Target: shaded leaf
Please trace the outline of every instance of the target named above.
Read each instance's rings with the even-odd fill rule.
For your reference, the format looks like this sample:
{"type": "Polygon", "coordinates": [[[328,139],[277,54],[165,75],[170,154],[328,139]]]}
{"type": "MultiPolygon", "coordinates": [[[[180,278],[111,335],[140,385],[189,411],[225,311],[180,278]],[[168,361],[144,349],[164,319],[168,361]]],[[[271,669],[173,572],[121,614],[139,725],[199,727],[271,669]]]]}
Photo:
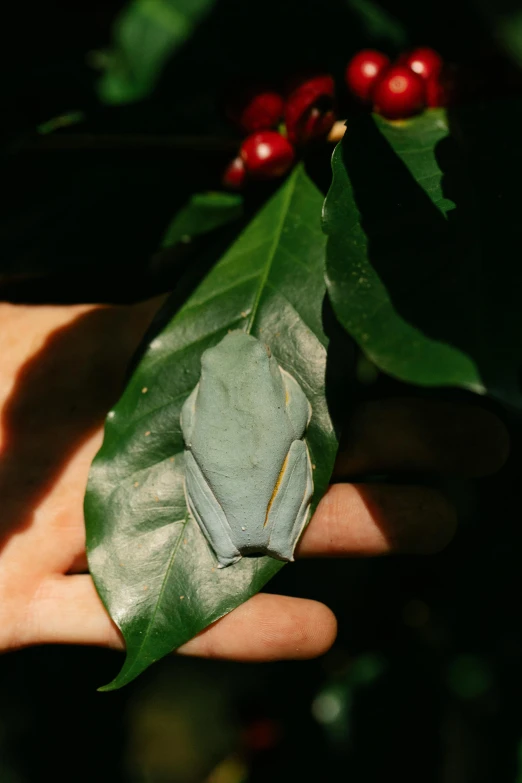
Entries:
{"type": "Polygon", "coordinates": [[[42,135],[47,135],[55,132],[59,130],[73,126],[83,122],[85,118],[85,113],[81,111],[76,111],[72,112],[68,112],[52,118],[38,125],[37,132],[42,135]]]}
{"type": "Polygon", "coordinates": [[[240,195],[221,192],[210,192],[206,193],[194,194],[189,201],[172,220],[167,230],[161,247],[169,247],[178,243],[191,241],[195,237],[211,231],[243,217],[243,200],[240,195]]]}
{"type": "Polygon", "coordinates": [[[143,98],[151,91],[167,60],[190,36],[199,22],[214,4],[214,0],[133,0],[122,12],[116,23],[114,30],[114,44],[109,56],[106,70],[100,82],[99,89],[101,99],[108,103],[115,104],[125,103],[143,98]]]}
{"type": "Polygon", "coordinates": [[[332,468],[337,444],[325,396],[326,351],[327,341],[321,324],[324,293],[324,239],[320,226],[321,194],[298,166],[160,334],[151,341],[116,408],[108,415],[103,446],[93,463],[85,501],[89,565],[102,600],[126,639],[127,655],[124,667],[108,689],[126,684],[157,659],[173,650],[257,592],[284,564],[268,557],[246,557],[236,564],[218,571],[216,560],[197,524],[188,515],[184,494],[184,447],[179,420],[182,404],[199,379],[201,352],[220,341],[231,328],[250,332],[268,343],[277,361],[297,379],[312,405],[313,417],[306,436],[315,470],[314,508],[326,488],[332,468]]]}
{"type": "MultiPolygon", "coordinates": [[[[82,138],[92,141],[92,147],[67,147],[79,136],[58,127],[71,116],[66,115],[55,122],[47,123],[37,136],[32,137],[34,148],[22,148],[8,156],[3,169],[2,190],[5,205],[0,220],[0,241],[3,247],[0,262],[0,286],[2,298],[18,301],[134,301],[172,288],[192,254],[201,250],[193,243],[157,252],[174,213],[187,221],[187,200],[193,190],[203,191],[217,181],[224,164],[219,156],[194,150],[171,149],[166,152],[147,145],[148,135],[139,136],[145,147],[103,148],[104,140],[112,134],[99,136],[86,121],[87,132],[82,138]],[[40,140],[54,140],[55,147],[39,147],[40,140]]],[[[193,235],[202,234],[203,223],[216,232],[223,212],[239,216],[240,204],[219,200],[222,210],[210,195],[195,197],[190,213],[193,235]]]]}
{"type": "Polygon", "coordinates": [[[222,133],[225,129],[218,107],[220,100],[240,76],[250,83],[266,82],[280,85],[282,79],[298,70],[318,67],[341,79],[348,58],[364,45],[380,45],[397,54],[405,45],[409,23],[371,0],[323,0],[319,13],[317,4],[290,0],[265,0],[261,13],[256,13],[254,25],[252,5],[241,0],[214,2],[210,0],[134,0],[123,11],[115,25],[112,48],[107,54],[98,52],[97,61],[106,68],[98,89],[102,101],[112,104],[122,104],[142,99],[154,93],[152,102],[165,102],[168,117],[187,133],[222,133]]]}
{"type": "Polygon", "coordinates": [[[364,31],[365,37],[370,41],[385,42],[398,49],[406,45],[408,38],[407,32],[405,26],[400,21],[381,5],[371,0],[347,0],[347,4],[350,9],[358,19],[364,31]]]}
{"type": "Polygon", "coordinates": [[[448,123],[442,110],[432,110],[413,120],[392,124],[381,119],[361,118],[352,122],[333,156],[333,182],[325,203],[324,226],[328,235],[327,258],[327,284],[337,317],[374,363],[386,372],[408,382],[424,385],[452,385],[494,395],[515,405],[521,402],[518,380],[522,343],[522,313],[516,302],[522,275],[519,259],[521,228],[517,204],[522,172],[522,156],[519,143],[522,116],[520,103],[499,103],[452,111],[448,123]]]}
{"type": "Polygon", "coordinates": [[[474,0],[474,4],[492,30],[495,39],[518,65],[522,65],[522,11],[517,0],[474,0]]]}

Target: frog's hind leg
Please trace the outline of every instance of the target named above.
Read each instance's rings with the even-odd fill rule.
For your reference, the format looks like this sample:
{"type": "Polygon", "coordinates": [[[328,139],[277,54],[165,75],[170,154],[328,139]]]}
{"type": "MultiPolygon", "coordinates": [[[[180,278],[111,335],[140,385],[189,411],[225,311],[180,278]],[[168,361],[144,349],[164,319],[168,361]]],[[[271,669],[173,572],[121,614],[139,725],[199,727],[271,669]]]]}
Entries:
{"type": "Polygon", "coordinates": [[[270,530],[267,553],[276,558],[290,561],[294,559],[294,549],[307,521],[310,501],[313,490],[312,468],[307,446],[304,441],[299,440],[292,443],[280,479],[276,494],[271,503],[266,523],[270,530]]]}
{"type": "Polygon", "coordinates": [[[229,525],[224,512],[203,475],[192,454],[186,450],[185,455],[185,486],[187,503],[190,511],[195,518],[218,560],[220,568],[228,566],[238,561],[242,556],[231,540],[229,525]]]}
{"type": "Polygon", "coordinates": [[[288,373],[284,370],[280,368],[285,392],[285,400],[286,412],[294,431],[295,440],[298,440],[302,438],[310,421],[312,411],[310,403],[296,380],[288,373]]]}
{"type": "Polygon", "coordinates": [[[194,424],[195,412],[195,406],[197,399],[199,388],[199,382],[184,403],[181,410],[180,423],[185,443],[190,446],[194,424]]]}

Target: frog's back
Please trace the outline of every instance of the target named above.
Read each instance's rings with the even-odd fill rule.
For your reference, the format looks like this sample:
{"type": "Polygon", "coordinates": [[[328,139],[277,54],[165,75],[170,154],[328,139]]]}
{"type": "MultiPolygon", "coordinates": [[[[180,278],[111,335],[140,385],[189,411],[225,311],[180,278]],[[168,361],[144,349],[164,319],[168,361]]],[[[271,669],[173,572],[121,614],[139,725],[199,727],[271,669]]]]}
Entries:
{"type": "Polygon", "coordinates": [[[230,333],[219,345],[205,352],[202,358],[202,371],[196,402],[195,424],[191,439],[191,450],[231,525],[241,529],[247,525],[253,529],[263,525],[272,493],[294,437],[293,429],[286,410],[284,385],[280,369],[263,344],[255,338],[240,332],[230,333]]]}

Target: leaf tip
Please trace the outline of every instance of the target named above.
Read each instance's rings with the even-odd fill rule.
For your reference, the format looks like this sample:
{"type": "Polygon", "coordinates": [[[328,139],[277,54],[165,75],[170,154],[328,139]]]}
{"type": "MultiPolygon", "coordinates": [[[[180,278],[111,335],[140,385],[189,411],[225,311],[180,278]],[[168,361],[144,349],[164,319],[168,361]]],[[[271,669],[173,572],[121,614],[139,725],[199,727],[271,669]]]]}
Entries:
{"type": "Polygon", "coordinates": [[[101,693],[108,692],[112,691],[116,689],[111,682],[109,684],[101,686],[97,688],[97,692],[101,693]]]}
{"type": "Polygon", "coordinates": [[[103,693],[118,690],[126,684],[126,681],[120,682],[120,677],[119,675],[110,682],[97,688],[97,692],[103,693]]]}

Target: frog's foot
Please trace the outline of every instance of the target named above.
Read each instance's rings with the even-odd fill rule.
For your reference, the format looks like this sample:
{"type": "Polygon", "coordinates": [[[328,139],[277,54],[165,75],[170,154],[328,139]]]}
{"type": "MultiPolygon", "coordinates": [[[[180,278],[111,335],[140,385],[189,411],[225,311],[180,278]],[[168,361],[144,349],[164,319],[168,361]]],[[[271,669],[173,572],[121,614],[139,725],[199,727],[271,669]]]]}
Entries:
{"type": "Polygon", "coordinates": [[[229,566],[241,559],[241,554],[232,541],[229,526],[225,515],[195,460],[191,452],[185,451],[185,485],[187,504],[192,515],[195,519],[217,558],[220,569],[229,566]]]}
{"type": "Polygon", "coordinates": [[[242,555],[230,558],[231,557],[224,557],[215,553],[218,560],[218,569],[222,569],[234,564],[242,559],[242,555]]]}

